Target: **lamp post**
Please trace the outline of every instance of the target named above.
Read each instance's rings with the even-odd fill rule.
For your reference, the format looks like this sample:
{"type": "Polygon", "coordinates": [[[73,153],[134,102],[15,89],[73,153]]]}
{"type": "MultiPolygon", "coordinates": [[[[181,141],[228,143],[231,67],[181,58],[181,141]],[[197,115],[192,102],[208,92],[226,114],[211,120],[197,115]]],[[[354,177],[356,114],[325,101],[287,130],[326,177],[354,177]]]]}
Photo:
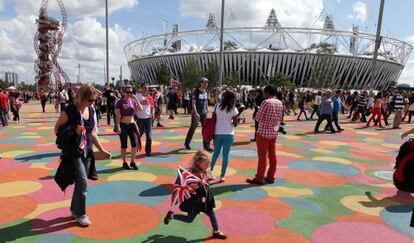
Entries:
{"type": "Polygon", "coordinates": [[[218,87],[222,86],[223,82],[223,73],[224,69],[223,67],[224,62],[223,43],[224,24],[224,14],[225,4],[225,0],[222,0],[221,15],[221,20],[220,39],[220,53],[219,68],[218,87]]]}
{"type": "Polygon", "coordinates": [[[109,86],[109,52],[108,29],[108,0],[105,0],[105,15],[106,33],[106,82],[109,86]]]}
{"type": "Polygon", "coordinates": [[[379,13],[377,26],[377,30],[375,43],[375,47],[373,57],[372,69],[371,73],[371,77],[369,85],[369,88],[372,89],[375,82],[375,78],[377,70],[376,71],[377,67],[378,51],[380,47],[382,38],[381,36],[381,32],[383,15],[385,0],[381,0],[379,13]]]}

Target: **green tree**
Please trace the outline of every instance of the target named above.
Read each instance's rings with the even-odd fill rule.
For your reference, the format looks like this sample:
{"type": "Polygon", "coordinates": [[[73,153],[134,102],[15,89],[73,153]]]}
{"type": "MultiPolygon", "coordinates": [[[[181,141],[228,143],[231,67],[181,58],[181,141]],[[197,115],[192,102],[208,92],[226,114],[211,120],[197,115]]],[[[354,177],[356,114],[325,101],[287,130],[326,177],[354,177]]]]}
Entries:
{"type": "Polygon", "coordinates": [[[196,60],[192,58],[191,58],[183,70],[181,74],[180,80],[184,89],[188,88],[191,89],[196,87],[199,81],[203,75],[204,73],[202,69],[199,66],[196,60]]]}
{"type": "Polygon", "coordinates": [[[168,85],[169,82],[171,78],[172,78],[171,73],[167,65],[165,64],[161,64],[158,69],[156,73],[156,80],[159,85],[164,85],[162,86],[168,85]]]}
{"type": "Polygon", "coordinates": [[[11,85],[9,83],[1,79],[0,80],[0,88],[5,89],[9,87],[11,85]]]}
{"type": "Polygon", "coordinates": [[[224,84],[225,84],[230,87],[235,88],[239,85],[241,84],[240,81],[239,76],[237,72],[233,70],[233,71],[228,74],[224,79],[224,84]]]}
{"type": "Polygon", "coordinates": [[[397,82],[395,81],[391,81],[388,83],[387,90],[395,90],[397,86],[397,82]]]}
{"type": "Polygon", "coordinates": [[[140,82],[136,80],[132,79],[128,82],[132,85],[131,86],[135,88],[140,86],[140,82]]]}
{"type": "Polygon", "coordinates": [[[270,82],[272,84],[276,87],[290,87],[294,86],[294,85],[287,75],[286,75],[282,73],[277,73],[276,76],[271,79],[270,82]]]}
{"type": "Polygon", "coordinates": [[[215,61],[208,63],[208,67],[205,73],[205,77],[209,80],[209,88],[210,90],[214,89],[217,85],[217,82],[219,74],[219,66],[217,62],[215,61]]]}
{"type": "MultiPolygon", "coordinates": [[[[35,92],[37,89],[37,85],[35,84],[26,84],[25,82],[21,82],[18,86],[21,90],[25,90],[35,92]]],[[[39,91],[41,87],[39,85],[39,91]]]]}
{"type": "Polygon", "coordinates": [[[332,79],[334,72],[333,62],[332,64],[330,55],[332,51],[330,50],[328,45],[321,44],[317,51],[319,61],[313,65],[312,69],[312,73],[310,78],[308,81],[308,87],[317,88],[333,88],[334,82],[332,79]]]}
{"type": "Polygon", "coordinates": [[[229,40],[230,41],[224,41],[223,46],[224,50],[234,50],[238,48],[237,45],[237,43],[233,41],[229,40]]]}

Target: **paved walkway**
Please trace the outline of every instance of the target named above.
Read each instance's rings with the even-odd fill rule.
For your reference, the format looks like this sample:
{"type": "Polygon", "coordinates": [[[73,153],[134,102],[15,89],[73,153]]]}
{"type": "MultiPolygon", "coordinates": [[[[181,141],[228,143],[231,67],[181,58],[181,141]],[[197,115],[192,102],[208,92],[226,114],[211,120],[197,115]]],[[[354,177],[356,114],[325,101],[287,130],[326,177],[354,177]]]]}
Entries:
{"type": "MultiPolygon", "coordinates": [[[[402,141],[399,137],[401,130],[358,129],[359,124],[344,124],[345,131],[339,135],[324,134],[318,135],[311,134],[315,122],[288,122],[286,128],[288,135],[278,137],[278,167],[276,184],[257,187],[247,185],[244,179],[254,176],[257,160],[255,144],[249,142],[254,129],[249,118],[248,123],[237,127],[235,143],[232,149],[226,183],[215,185],[213,189],[217,203],[216,213],[222,230],[229,235],[229,242],[414,242],[414,230],[408,226],[414,201],[411,194],[397,193],[391,181],[395,155],[402,141]]],[[[69,208],[72,189],[62,194],[52,179],[58,165],[59,152],[54,144],[53,128],[57,115],[49,104],[47,113],[40,113],[40,104],[25,104],[21,116],[23,122],[0,129],[0,178],[0,241],[35,242],[86,242],[90,240],[125,242],[198,242],[210,239],[209,220],[202,214],[191,224],[173,221],[167,226],[162,223],[163,216],[169,208],[171,183],[175,180],[177,165],[187,166],[193,151],[188,152],[181,150],[189,122],[189,116],[179,116],[175,121],[165,120],[166,128],[154,129],[153,157],[138,155],[139,171],[126,171],[122,169],[119,153],[119,138],[111,132],[111,128],[102,125],[100,136],[105,147],[113,152],[113,160],[99,161],[97,168],[100,177],[98,181],[90,183],[87,201],[87,210],[93,223],[89,228],[79,228],[70,217],[69,208]]],[[[192,145],[193,149],[201,147],[200,131],[196,131],[192,145]]],[[[404,130],[412,126],[403,124],[404,130]]],[[[216,166],[216,175],[221,167],[216,166]]]]}

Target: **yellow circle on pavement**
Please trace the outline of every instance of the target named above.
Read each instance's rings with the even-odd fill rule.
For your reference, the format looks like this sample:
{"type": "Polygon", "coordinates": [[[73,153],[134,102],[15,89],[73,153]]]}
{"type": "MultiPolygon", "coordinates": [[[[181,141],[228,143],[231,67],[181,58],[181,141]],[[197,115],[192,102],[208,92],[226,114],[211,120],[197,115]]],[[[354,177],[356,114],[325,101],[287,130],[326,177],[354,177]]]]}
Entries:
{"type": "Polygon", "coordinates": [[[364,214],[374,216],[380,216],[380,212],[385,208],[394,205],[398,205],[398,203],[387,199],[371,199],[367,196],[359,195],[354,195],[350,196],[347,196],[342,198],[340,201],[344,206],[354,211],[364,214]]]}
{"type": "Polygon", "coordinates": [[[5,158],[14,158],[21,155],[32,153],[34,153],[34,151],[22,150],[18,151],[11,151],[3,153],[2,152],[2,157],[5,158]]]}
{"type": "Polygon", "coordinates": [[[42,184],[38,182],[26,181],[20,181],[16,182],[12,182],[4,183],[0,184],[0,197],[12,197],[29,194],[37,191],[42,188],[42,184]]]}
{"type": "Polygon", "coordinates": [[[288,198],[303,196],[309,195],[313,195],[314,194],[312,190],[308,189],[298,189],[283,187],[278,186],[276,187],[267,187],[265,186],[260,188],[264,190],[268,193],[269,196],[276,197],[290,197],[288,198]]]}
{"type": "Polygon", "coordinates": [[[123,172],[108,177],[107,180],[108,181],[144,181],[151,182],[155,181],[157,177],[154,175],[149,173],[143,172],[123,172]]]}

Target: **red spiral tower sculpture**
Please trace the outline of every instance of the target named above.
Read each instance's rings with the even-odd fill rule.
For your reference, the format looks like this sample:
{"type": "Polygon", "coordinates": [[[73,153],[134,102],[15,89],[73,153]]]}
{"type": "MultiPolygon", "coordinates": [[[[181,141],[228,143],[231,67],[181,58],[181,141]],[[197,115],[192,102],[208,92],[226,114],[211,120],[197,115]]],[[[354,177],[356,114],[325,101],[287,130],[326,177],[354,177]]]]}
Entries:
{"type": "Polygon", "coordinates": [[[47,15],[47,8],[48,0],[42,0],[41,6],[39,12],[39,18],[35,21],[38,25],[38,29],[34,38],[34,45],[35,51],[38,57],[34,65],[34,69],[37,73],[36,78],[37,83],[41,86],[50,86],[52,83],[52,74],[53,74],[56,86],[62,85],[62,77],[65,83],[70,83],[69,78],[58,63],[57,59],[62,48],[63,40],[67,25],[67,20],[66,11],[62,1],[60,0],[56,0],[60,8],[62,18],[61,22],[47,15]]]}

